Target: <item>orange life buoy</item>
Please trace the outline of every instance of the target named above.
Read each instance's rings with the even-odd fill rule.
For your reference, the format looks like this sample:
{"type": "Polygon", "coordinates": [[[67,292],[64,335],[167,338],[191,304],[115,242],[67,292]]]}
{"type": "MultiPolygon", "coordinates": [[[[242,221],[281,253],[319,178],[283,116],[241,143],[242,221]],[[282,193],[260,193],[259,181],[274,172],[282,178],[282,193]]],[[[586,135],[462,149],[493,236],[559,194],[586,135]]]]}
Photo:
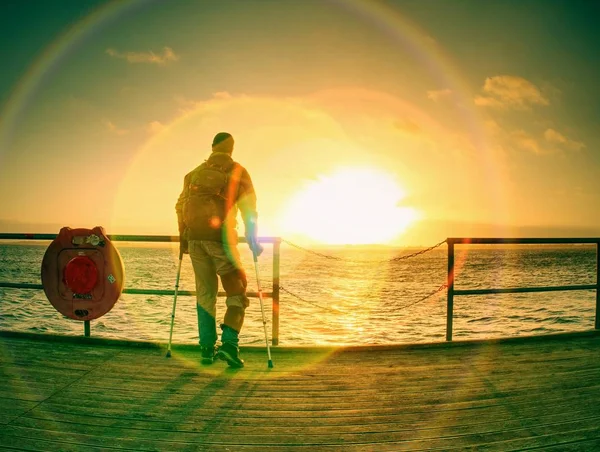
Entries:
{"type": "Polygon", "coordinates": [[[96,319],[110,311],[117,301],[122,292],[124,283],[124,268],[120,254],[108,238],[103,228],[99,226],[92,229],[72,229],[68,227],[62,228],[54,241],[50,244],[43,257],[41,269],[42,286],[48,299],[57,311],[70,318],[82,321],[96,319]]]}

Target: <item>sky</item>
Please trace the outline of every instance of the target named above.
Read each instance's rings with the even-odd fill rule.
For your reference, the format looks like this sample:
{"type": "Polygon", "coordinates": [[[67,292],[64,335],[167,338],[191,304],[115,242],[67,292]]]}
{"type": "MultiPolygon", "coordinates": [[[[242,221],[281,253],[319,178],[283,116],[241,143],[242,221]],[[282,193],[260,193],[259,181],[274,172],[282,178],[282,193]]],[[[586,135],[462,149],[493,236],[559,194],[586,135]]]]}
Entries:
{"type": "Polygon", "coordinates": [[[576,237],[600,235],[600,84],[596,83],[600,67],[600,2],[577,0],[480,1],[476,0],[327,0],[163,1],[33,0],[26,2],[5,0],[0,6],[0,200],[0,231],[54,233],[64,226],[91,228],[100,224],[111,234],[178,234],[174,205],[181,190],[184,175],[207,158],[216,132],[229,131],[235,138],[234,158],[248,169],[257,191],[260,235],[278,236],[301,243],[431,245],[449,237],[576,237]]]}

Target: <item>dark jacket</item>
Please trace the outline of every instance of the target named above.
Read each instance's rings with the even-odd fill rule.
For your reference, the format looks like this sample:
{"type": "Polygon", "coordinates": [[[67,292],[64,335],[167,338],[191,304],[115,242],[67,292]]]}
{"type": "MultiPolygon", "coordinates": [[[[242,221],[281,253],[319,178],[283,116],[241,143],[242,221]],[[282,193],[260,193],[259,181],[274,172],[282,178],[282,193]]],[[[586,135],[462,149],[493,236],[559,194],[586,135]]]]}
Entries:
{"type": "Polygon", "coordinates": [[[242,165],[232,160],[230,154],[214,152],[205,162],[184,176],[183,189],[175,206],[176,213],[178,217],[179,233],[189,240],[237,241],[237,215],[239,207],[245,227],[245,237],[256,235],[257,212],[256,207],[256,196],[251,178],[247,170],[242,165]],[[186,225],[184,219],[184,207],[190,196],[190,186],[195,174],[205,165],[212,162],[227,165],[232,168],[229,172],[229,182],[224,194],[225,218],[222,224],[215,228],[200,227],[192,225],[186,225]]]}

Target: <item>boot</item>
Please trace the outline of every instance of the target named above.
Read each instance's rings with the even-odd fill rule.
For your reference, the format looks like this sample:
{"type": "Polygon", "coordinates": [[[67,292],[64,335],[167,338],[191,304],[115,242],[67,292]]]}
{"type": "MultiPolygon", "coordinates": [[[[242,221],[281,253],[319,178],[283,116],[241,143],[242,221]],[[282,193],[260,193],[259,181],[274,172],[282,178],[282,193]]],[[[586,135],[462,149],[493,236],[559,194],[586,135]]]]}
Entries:
{"type": "Polygon", "coordinates": [[[227,362],[230,367],[235,368],[244,368],[244,362],[239,356],[239,348],[229,343],[224,343],[219,349],[216,355],[216,358],[227,362]]]}
{"type": "Polygon", "coordinates": [[[215,347],[213,346],[201,346],[201,363],[204,364],[208,365],[213,363],[215,358],[215,347]]]}

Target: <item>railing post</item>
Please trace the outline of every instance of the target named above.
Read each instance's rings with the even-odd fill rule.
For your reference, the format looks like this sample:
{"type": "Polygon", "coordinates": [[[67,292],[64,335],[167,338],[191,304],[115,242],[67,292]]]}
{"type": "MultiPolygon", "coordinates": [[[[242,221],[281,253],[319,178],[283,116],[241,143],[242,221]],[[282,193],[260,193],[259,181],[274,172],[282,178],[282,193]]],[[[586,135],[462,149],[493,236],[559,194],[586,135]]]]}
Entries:
{"type": "Polygon", "coordinates": [[[454,241],[448,237],[447,241],[448,251],[447,266],[448,264],[447,277],[447,316],[446,337],[446,341],[452,341],[453,323],[453,307],[454,285],[454,241]]]}
{"type": "Polygon", "coordinates": [[[600,240],[596,244],[596,304],[595,325],[595,329],[598,330],[600,329],[600,240]]]}
{"type": "Polygon", "coordinates": [[[280,286],[279,288],[280,280],[280,242],[278,238],[273,244],[273,278],[272,301],[272,345],[278,345],[279,341],[279,298],[280,286]]]}
{"type": "Polygon", "coordinates": [[[90,337],[91,335],[91,329],[90,320],[85,320],[84,323],[84,336],[86,337],[90,337]]]}

